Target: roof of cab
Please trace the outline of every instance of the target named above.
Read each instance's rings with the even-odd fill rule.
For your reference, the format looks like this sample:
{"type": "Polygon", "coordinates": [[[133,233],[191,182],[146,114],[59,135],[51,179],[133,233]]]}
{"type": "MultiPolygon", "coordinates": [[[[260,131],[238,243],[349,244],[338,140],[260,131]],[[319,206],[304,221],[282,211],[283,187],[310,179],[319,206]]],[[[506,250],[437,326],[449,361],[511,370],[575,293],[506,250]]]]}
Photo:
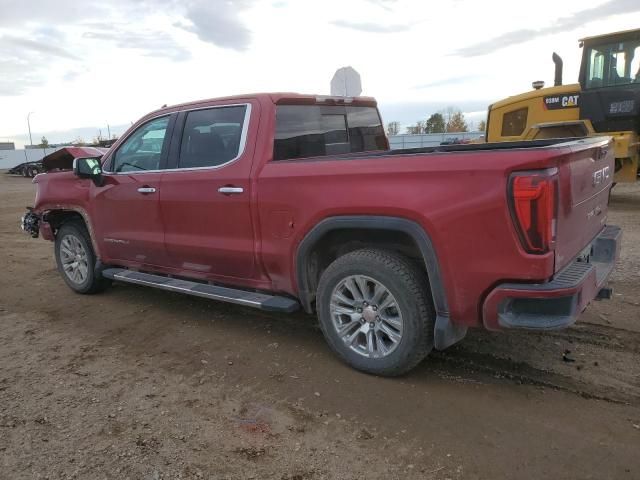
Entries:
{"type": "Polygon", "coordinates": [[[372,97],[361,96],[357,97],[345,97],[310,94],[302,94],[291,92],[276,92],[274,93],[258,93],[228,96],[205,99],[165,106],[150,113],[144,116],[155,116],[165,110],[178,110],[189,109],[213,102],[238,101],[245,101],[249,99],[268,100],[275,104],[330,104],[364,106],[377,106],[376,100],[372,97]]]}
{"type": "Polygon", "coordinates": [[[578,41],[582,43],[586,42],[588,43],[592,41],[599,40],[611,37],[615,41],[619,37],[633,36],[635,34],[640,34],[640,29],[631,29],[622,31],[614,32],[598,35],[593,36],[585,37],[578,41]]]}

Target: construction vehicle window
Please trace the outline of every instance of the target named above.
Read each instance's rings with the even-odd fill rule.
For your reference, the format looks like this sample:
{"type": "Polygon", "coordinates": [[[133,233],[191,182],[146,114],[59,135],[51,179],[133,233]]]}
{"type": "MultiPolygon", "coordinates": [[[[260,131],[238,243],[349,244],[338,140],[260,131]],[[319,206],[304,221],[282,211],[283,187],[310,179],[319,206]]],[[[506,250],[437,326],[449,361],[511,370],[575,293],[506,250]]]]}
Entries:
{"type": "Polygon", "coordinates": [[[527,107],[503,114],[503,120],[501,134],[503,136],[516,136],[520,135],[524,132],[527,122],[528,112],[528,108],[527,107]]]}
{"type": "Polygon", "coordinates": [[[587,76],[586,81],[586,88],[597,88],[623,85],[627,85],[631,83],[640,82],[640,40],[635,41],[619,42],[591,47],[587,53],[587,59],[588,63],[586,72],[587,76]]]}
{"type": "Polygon", "coordinates": [[[640,83],[640,45],[634,50],[634,54],[630,61],[630,71],[632,79],[635,83],[640,83]]]}

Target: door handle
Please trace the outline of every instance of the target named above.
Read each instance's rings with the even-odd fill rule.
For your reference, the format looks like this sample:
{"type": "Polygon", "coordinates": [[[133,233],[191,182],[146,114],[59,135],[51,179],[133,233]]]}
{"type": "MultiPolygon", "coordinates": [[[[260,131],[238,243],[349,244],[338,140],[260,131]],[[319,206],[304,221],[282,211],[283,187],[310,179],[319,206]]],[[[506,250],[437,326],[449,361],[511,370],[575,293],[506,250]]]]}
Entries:
{"type": "Polygon", "coordinates": [[[145,194],[157,193],[156,192],[156,188],[152,187],[144,186],[146,187],[141,187],[137,189],[138,193],[145,194]]]}
{"type": "Polygon", "coordinates": [[[226,195],[239,194],[243,193],[244,191],[243,187],[227,186],[222,187],[218,188],[218,192],[226,195]]]}

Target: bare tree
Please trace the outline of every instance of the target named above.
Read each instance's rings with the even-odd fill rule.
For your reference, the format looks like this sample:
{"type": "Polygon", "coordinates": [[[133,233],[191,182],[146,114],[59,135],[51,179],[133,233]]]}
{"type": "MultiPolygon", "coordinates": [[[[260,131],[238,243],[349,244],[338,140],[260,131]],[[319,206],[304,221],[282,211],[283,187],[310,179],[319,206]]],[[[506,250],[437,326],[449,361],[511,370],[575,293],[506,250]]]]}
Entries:
{"type": "Polygon", "coordinates": [[[400,129],[400,123],[397,121],[392,121],[387,124],[387,128],[386,129],[387,135],[396,135],[399,133],[400,129]]]}
{"type": "Polygon", "coordinates": [[[426,122],[424,121],[417,121],[415,125],[407,127],[407,133],[412,134],[420,134],[425,133],[426,122]]]}

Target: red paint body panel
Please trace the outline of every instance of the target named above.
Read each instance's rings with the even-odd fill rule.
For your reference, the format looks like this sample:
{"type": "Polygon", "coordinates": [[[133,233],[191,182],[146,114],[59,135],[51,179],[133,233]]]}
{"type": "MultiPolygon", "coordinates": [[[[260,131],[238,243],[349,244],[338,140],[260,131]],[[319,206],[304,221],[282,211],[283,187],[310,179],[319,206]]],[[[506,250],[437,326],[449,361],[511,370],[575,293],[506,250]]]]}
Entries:
{"type": "Polygon", "coordinates": [[[162,173],[149,173],[144,175],[105,175],[105,186],[97,187],[88,181],[91,191],[90,214],[94,221],[95,240],[100,243],[102,256],[113,261],[126,261],[149,265],[166,265],[168,260],[163,238],[164,234],[163,223],[160,214],[159,193],[140,194],[137,189],[159,185],[162,173]]]}
{"type": "MultiPolygon", "coordinates": [[[[257,100],[245,99],[233,103],[249,103],[252,113],[246,135],[255,141],[247,141],[239,157],[221,168],[209,168],[189,170],[168,170],[164,173],[160,188],[160,206],[165,227],[165,243],[169,260],[168,265],[185,273],[190,272],[211,280],[250,279],[258,277],[254,229],[252,214],[253,183],[251,179],[251,170],[254,158],[260,118],[260,104],[257,100]],[[225,187],[243,188],[243,195],[223,195],[218,190],[225,187]]],[[[221,102],[207,102],[201,106],[217,106],[221,102]]]]}
{"type": "MultiPolygon", "coordinates": [[[[296,254],[300,242],[313,227],[328,217],[349,215],[394,216],[418,223],[431,238],[439,264],[452,322],[473,326],[482,325],[482,303],[494,287],[503,282],[545,282],[572,259],[597,235],[604,225],[610,179],[597,187],[590,184],[595,158],[602,156],[600,149],[611,149],[607,139],[586,144],[497,150],[474,150],[431,153],[341,156],[272,162],[276,103],[314,103],[317,97],[291,94],[258,94],[179,105],[153,112],[136,123],[104,156],[105,163],[132,131],[156,115],[215,105],[251,103],[252,111],[245,151],[235,162],[217,170],[169,171],[139,175],[105,175],[105,186],[98,187],[88,180],[79,180],[69,172],[39,175],[36,208],[39,213],[62,208],[86,212],[102,262],[156,271],[297,295],[296,254]],[[511,172],[544,169],[558,168],[559,192],[557,240],[555,249],[541,256],[525,253],[513,224],[507,200],[511,172]],[[227,185],[243,187],[244,195],[227,197],[216,192],[219,187],[227,185]],[[135,191],[142,185],[158,186],[159,193],[143,197],[135,191]],[[587,219],[587,213],[599,208],[601,213],[587,219]]],[[[604,164],[612,166],[612,152],[605,152],[604,164]]],[[[372,99],[362,99],[362,105],[376,105],[372,99]]]]}

